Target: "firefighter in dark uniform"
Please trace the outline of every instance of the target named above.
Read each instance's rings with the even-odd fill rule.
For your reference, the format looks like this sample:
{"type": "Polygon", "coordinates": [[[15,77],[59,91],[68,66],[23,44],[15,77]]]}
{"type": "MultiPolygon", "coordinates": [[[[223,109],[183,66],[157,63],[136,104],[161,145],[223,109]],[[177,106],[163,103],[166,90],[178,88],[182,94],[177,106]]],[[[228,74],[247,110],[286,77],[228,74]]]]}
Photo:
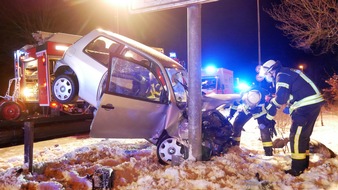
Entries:
{"type": "Polygon", "coordinates": [[[241,133],[245,124],[252,118],[256,119],[259,125],[262,143],[264,151],[266,156],[273,156],[272,149],[272,138],[274,133],[276,136],[276,133],[273,122],[268,123],[264,122],[266,117],[266,111],[265,107],[267,106],[269,101],[271,97],[270,93],[266,90],[258,87],[254,87],[249,90],[243,93],[241,101],[237,101],[231,106],[230,110],[229,119],[230,119],[234,116],[236,112],[238,113],[233,123],[234,133],[233,135],[234,145],[240,146],[241,133]]]}
{"type": "Polygon", "coordinates": [[[258,75],[270,82],[275,83],[276,91],[275,97],[272,99],[267,107],[267,120],[273,120],[278,108],[285,104],[289,106],[289,111],[292,121],[289,138],[290,139],[291,155],[292,160],[291,169],[284,171],[294,176],[298,176],[303,173],[305,169],[309,167],[309,145],[310,139],[314,126],[316,120],[320,112],[321,106],[325,103],[320,92],[314,83],[303,73],[299,70],[283,67],[278,61],[270,60],[263,64],[258,75]]]}

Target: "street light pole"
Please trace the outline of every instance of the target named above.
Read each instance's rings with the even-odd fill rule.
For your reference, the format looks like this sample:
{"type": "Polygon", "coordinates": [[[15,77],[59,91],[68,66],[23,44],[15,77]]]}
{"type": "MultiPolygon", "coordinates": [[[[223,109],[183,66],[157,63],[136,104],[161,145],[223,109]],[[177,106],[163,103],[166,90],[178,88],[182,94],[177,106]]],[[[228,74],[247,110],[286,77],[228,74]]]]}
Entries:
{"type": "Polygon", "coordinates": [[[189,107],[188,111],[189,125],[189,141],[191,145],[191,151],[192,155],[189,155],[189,159],[193,160],[195,159],[199,161],[202,160],[202,128],[201,130],[202,122],[202,116],[201,112],[202,108],[201,83],[201,4],[195,4],[188,6],[187,10],[188,40],[188,70],[189,74],[188,87],[189,94],[188,103],[189,107]]]}
{"type": "Polygon", "coordinates": [[[260,0],[257,0],[257,19],[258,35],[258,65],[261,65],[261,43],[260,28],[260,0]]]}
{"type": "Polygon", "coordinates": [[[115,28],[116,26],[115,31],[116,33],[120,33],[119,28],[120,28],[119,23],[119,6],[115,6],[115,28]]]}

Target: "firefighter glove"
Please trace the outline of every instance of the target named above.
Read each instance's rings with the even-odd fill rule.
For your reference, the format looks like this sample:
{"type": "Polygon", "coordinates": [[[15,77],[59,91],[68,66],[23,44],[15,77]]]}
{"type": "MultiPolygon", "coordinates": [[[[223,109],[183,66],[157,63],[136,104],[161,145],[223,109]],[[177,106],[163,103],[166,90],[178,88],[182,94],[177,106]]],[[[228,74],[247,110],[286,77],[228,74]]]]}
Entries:
{"type": "Polygon", "coordinates": [[[284,114],[290,114],[290,106],[289,108],[288,106],[284,108],[283,111],[284,114]]]}
{"type": "Polygon", "coordinates": [[[228,120],[231,120],[235,114],[237,110],[235,109],[230,109],[230,112],[228,116],[227,117],[228,120]]]}

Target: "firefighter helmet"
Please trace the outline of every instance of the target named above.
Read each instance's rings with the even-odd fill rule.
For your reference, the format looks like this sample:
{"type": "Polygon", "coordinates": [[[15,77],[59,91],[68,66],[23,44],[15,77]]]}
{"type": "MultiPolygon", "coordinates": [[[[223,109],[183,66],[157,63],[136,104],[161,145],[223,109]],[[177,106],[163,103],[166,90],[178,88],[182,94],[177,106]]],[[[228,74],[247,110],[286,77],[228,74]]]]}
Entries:
{"type": "Polygon", "coordinates": [[[270,75],[270,71],[276,70],[277,69],[281,67],[279,66],[281,66],[279,62],[274,60],[268,60],[268,61],[264,63],[261,67],[259,72],[259,76],[266,79],[268,83],[273,81],[273,77],[271,73],[270,75]]]}
{"type": "Polygon", "coordinates": [[[252,108],[257,106],[261,100],[262,96],[260,92],[257,90],[251,90],[249,91],[243,95],[242,99],[245,104],[252,108]]]}

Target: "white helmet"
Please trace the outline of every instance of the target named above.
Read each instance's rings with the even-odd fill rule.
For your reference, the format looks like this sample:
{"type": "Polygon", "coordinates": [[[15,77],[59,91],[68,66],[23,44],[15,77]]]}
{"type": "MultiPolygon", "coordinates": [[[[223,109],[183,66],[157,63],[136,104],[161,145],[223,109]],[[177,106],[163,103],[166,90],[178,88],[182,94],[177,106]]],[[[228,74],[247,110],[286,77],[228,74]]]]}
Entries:
{"type": "Polygon", "coordinates": [[[272,82],[273,80],[272,75],[268,73],[272,70],[274,70],[280,66],[280,63],[275,61],[276,60],[269,60],[263,64],[260,68],[258,76],[263,79],[265,78],[267,82],[272,82]]]}
{"type": "Polygon", "coordinates": [[[261,100],[262,96],[260,92],[257,90],[251,90],[247,92],[243,95],[242,99],[245,104],[252,108],[257,106],[261,100]]]}

